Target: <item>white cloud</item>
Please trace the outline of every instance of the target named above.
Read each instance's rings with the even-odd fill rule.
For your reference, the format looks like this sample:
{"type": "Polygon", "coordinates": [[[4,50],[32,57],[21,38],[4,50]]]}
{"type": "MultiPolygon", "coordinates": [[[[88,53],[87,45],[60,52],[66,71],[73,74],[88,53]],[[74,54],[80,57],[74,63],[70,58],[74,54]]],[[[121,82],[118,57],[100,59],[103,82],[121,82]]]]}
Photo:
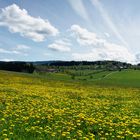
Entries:
{"type": "Polygon", "coordinates": [[[30,16],[26,10],[24,9],[20,9],[20,7],[15,4],[8,6],[5,8],[3,8],[0,14],[0,26],[3,26],[8,27],[9,31],[13,33],[20,33],[20,35],[31,39],[34,41],[39,42],[43,41],[49,36],[54,36],[58,34],[58,30],[53,26],[52,26],[48,20],[45,20],[39,17],[37,18],[30,16]]]}
{"type": "Polygon", "coordinates": [[[12,49],[13,50],[9,52],[13,53],[18,54],[26,56],[28,56],[28,50],[32,49],[30,48],[32,47],[22,44],[20,44],[18,45],[12,49]]]}
{"type": "Polygon", "coordinates": [[[21,52],[14,50],[10,51],[8,51],[12,54],[21,54],[21,52]]]}
{"type": "Polygon", "coordinates": [[[19,54],[21,53],[15,50],[12,50],[12,51],[1,48],[0,49],[0,53],[7,54],[19,54]]]}
{"type": "Polygon", "coordinates": [[[10,62],[11,61],[16,61],[14,59],[10,59],[6,58],[4,59],[0,59],[0,61],[10,62]]]}
{"type": "Polygon", "coordinates": [[[91,32],[90,33],[87,29],[83,28],[82,28],[78,25],[72,25],[71,28],[72,33],[73,32],[77,39],[77,42],[81,45],[89,45],[87,46],[92,45],[96,45],[100,42],[104,40],[99,39],[95,33],[91,32]]]}
{"type": "Polygon", "coordinates": [[[91,61],[104,60],[111,60],[120,61],[124,62],[135,63],[135,57],[125,48],[121,46],[113,44],[108,44],[108,43],[106,44],[102,48],[98,47],[100,48],[96,48],[92,49],[89,53],[73,53],[72,55],[74,59],[79,60],[87,60],[91,61]]]}
{"type": "Polygon", "coordinates": [[[2,48],[0,48],[0,53],[8,53],[10,52],[2,48]]]}
{"type": "Polygon", "coordinates": [[[102,17],[107,24],[109,28],[113,31],[117,38],[126,46],[128,46],[128,44],[118,30],[118,29],[114,23],[109,15],[102,5],[102,3],[98,0],[91,0],[92,4],[98,9],[102,17]]]}
{"type": "Polygon", "coordinates": [[[45,56],[49,56],[50,54],[45,52],[43,55],[45,56]]]}
{"type": "Polygon", "coordinates": [[[135,56],[129,52],[127,48],[123,46],[113,43],[110,42],[106,40],[99,37],[98,36],[96,33],[90,32],[86,29],[82,28],[78,25],[73,25],[71,28],[72,33],[75,34],[77,41],[80,45],[87,46],[91,46],[92,48],[92,50],[88,53],[82,53],[84,54],[78,53],[73,53],[72,55],[74,59],[79,60],[88,60],[92,61],[101,60],[115,60],[120,61],[129,62],[133,63],[135,60],[135,56]]]}
{"type": "Polygon", "coordinates": [[[70,52],[71,50],[70,46],[71,46],[70,42],[62,40],[56,40],[55,42],[49,45],[48,44],[48,48],[55,51],[64,52],[70,52]]]}
{"type": "Polygon", "coordinates": [[[90,19],[84,5],[82,0],[68,0],[68,1],[75,12],[81,17],[87,21],[90,21],[90,19]]]}
{"type": "Polygon", "coordinates": [[[27,56],[28,54],[26,52],[27,49],[31,49],[27,46],[25,45],[17,45],[17,47],[13,48],[10,50],[5,49],[1,48],[0,49],[0,53],[3,54],[10,54],[23,55],[27,56]]]}
{"type": "Polygon", "coordinates": [[[110,36],[110,34],[105,32],[104,34],[108,39],[110,36]]]}
{"type": "Polygon", "coordinates": [[[21,45],[17,45],[15,49],[16,50],[27,50],[32,49],[30,47],[26,45],[20,44],[21,45]]]}

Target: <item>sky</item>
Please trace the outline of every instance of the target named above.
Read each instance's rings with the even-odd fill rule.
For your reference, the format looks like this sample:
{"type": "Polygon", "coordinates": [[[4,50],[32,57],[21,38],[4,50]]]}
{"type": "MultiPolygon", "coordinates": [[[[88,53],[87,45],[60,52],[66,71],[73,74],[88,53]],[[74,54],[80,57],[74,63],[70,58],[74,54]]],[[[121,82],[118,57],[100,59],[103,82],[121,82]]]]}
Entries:
{"type": "Polygon", "coordinates": [[[60,60],[75,60],[80,61],[85,60],[89,61],[106,60],[113,60],[131,63],[140,63],[140,17],[140,0],[80,0],[11,0],[0,0],[0,61],[37,61],[60,60]]]}

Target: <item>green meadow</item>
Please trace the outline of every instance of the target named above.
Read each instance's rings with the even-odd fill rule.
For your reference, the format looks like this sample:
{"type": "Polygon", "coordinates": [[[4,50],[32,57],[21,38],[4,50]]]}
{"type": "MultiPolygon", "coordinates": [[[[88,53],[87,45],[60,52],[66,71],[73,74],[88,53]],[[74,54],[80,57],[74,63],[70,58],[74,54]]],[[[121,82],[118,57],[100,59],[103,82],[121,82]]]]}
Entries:
{"type": "Polygon", "coordinates": [[[70,75],[62,73],[52,73],[39,75],[37,74],[29,74],[13,72],[0,71],[0,139],[3,140],[74,140],[122,140],[120,139],[129,140],[140,140],[140,90],[140,71],[134,70],[126,70],[124,71],[118,71],[114,72],[106,71],[97,73],[93,73],[83,76],[78,76],[73,79],[70,75]]]}

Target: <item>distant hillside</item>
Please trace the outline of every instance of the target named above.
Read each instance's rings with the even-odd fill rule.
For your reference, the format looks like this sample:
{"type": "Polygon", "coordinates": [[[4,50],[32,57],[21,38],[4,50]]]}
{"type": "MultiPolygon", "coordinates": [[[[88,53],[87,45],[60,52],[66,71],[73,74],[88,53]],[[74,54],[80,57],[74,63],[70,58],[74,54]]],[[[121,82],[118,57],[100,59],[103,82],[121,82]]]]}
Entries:
{"type": "Polygon", "coordinates": [[[46,69],[54,68],[55,66],[55,70],[59,70],[59,72],[62,66],[65,69],[70,69],[68,68],[77,69],[89,69],[93,70],[94,69],[98,69],[103,70],[101,69],[108,70],[113,70],[130,69],[140,69],[140,64],[136,65],[133,65],[128,63],[116,61],[45,61],[27,62],[21,62],[17,61],[9,62],[4,62],[0,61],[0,70],[5,70],[12,71],[23,72],[34,73],[32,72],[36,69],[40,71],[46,71],[46,69]]]}
{"type": "Polygon", "coordinates": [[[57,61],[34,61],[36,62],[31,62],[35,65],[48,65],[55,62],[59,62],[57,61]]]}
{"type": "Polygon", "coordinates": [[[56,66],[71,66],[86,65],[104,65],[111,64],[116,65],[116,64],[124,66],[128,65],[126,66],[131,66],[133,65],[128,63],[116,61],[37,61],[35,62],[31,62],[35,65],[41,65],[56,66]]]}

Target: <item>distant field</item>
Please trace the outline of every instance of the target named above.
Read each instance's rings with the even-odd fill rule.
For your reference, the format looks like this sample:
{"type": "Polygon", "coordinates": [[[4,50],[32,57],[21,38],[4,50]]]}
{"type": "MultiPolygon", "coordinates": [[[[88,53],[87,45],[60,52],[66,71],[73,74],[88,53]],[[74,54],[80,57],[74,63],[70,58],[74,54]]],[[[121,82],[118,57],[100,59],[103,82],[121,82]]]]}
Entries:
{"type": "Polygon", "coordinates": [[[81,70],[80,72],[74,71],[72,72],[77,74],[74,78],[73,80],[71,76],[71,75],[63,73],[51,73],[43,74],[42,77],[45,77],[47,79],[54,80],[67,81],[78,82],[83,82],[83,83],[92,85],[93,84],[103,86],[113,86],[130,87],[140,87],[140,70],[131,70],[113,71],[103,71],[99,72],[88,70],[87,72],[83,71],[84,74],[80,76],[79,77],[78,73],[81,73],[81,70]]]}
{"type": "Polygon", "coordinates": [[[132,87],[140,87],[140,70],[126,70],[119,72],[115,72],[109,75],[101,80],[95,82],[96,84],[103,85],[117,86],[132,87]]]}
{"type": "Polygon", "coordinates": [[[128,88],[119,87],[115,87],[115,81],[119,86],[121,80],[121,84],[125,85],[127,81],[136,82],[131,85],[139,84],[136,83],[139,82],[139,71],[133,71],[129,70],[131,71],[126,71],[113,73],[109,75],[106,73],[108,76],[104,76],[100,73],[101,76],[96,76],[100,79],[96,80],[102,84],[99,85],[87,84],[93,82],[93,81],[72,80],[68,75],[60,74],[51,74],[44,76],[17,73],[13,72],[0,71],[0,140],[65,140],[69,139],[98,140],[117,140],[121,139],[130,140],[140,140],[140,94],[140,89],[138,88],[126,87],[128,88]],[[107,82],[110,80],[114,80],[114,84],[107,82]],[[100,86],[105,83],[112,86],[100,86]],[[132,75],[129,77],[130,73],[132,75]]]}

